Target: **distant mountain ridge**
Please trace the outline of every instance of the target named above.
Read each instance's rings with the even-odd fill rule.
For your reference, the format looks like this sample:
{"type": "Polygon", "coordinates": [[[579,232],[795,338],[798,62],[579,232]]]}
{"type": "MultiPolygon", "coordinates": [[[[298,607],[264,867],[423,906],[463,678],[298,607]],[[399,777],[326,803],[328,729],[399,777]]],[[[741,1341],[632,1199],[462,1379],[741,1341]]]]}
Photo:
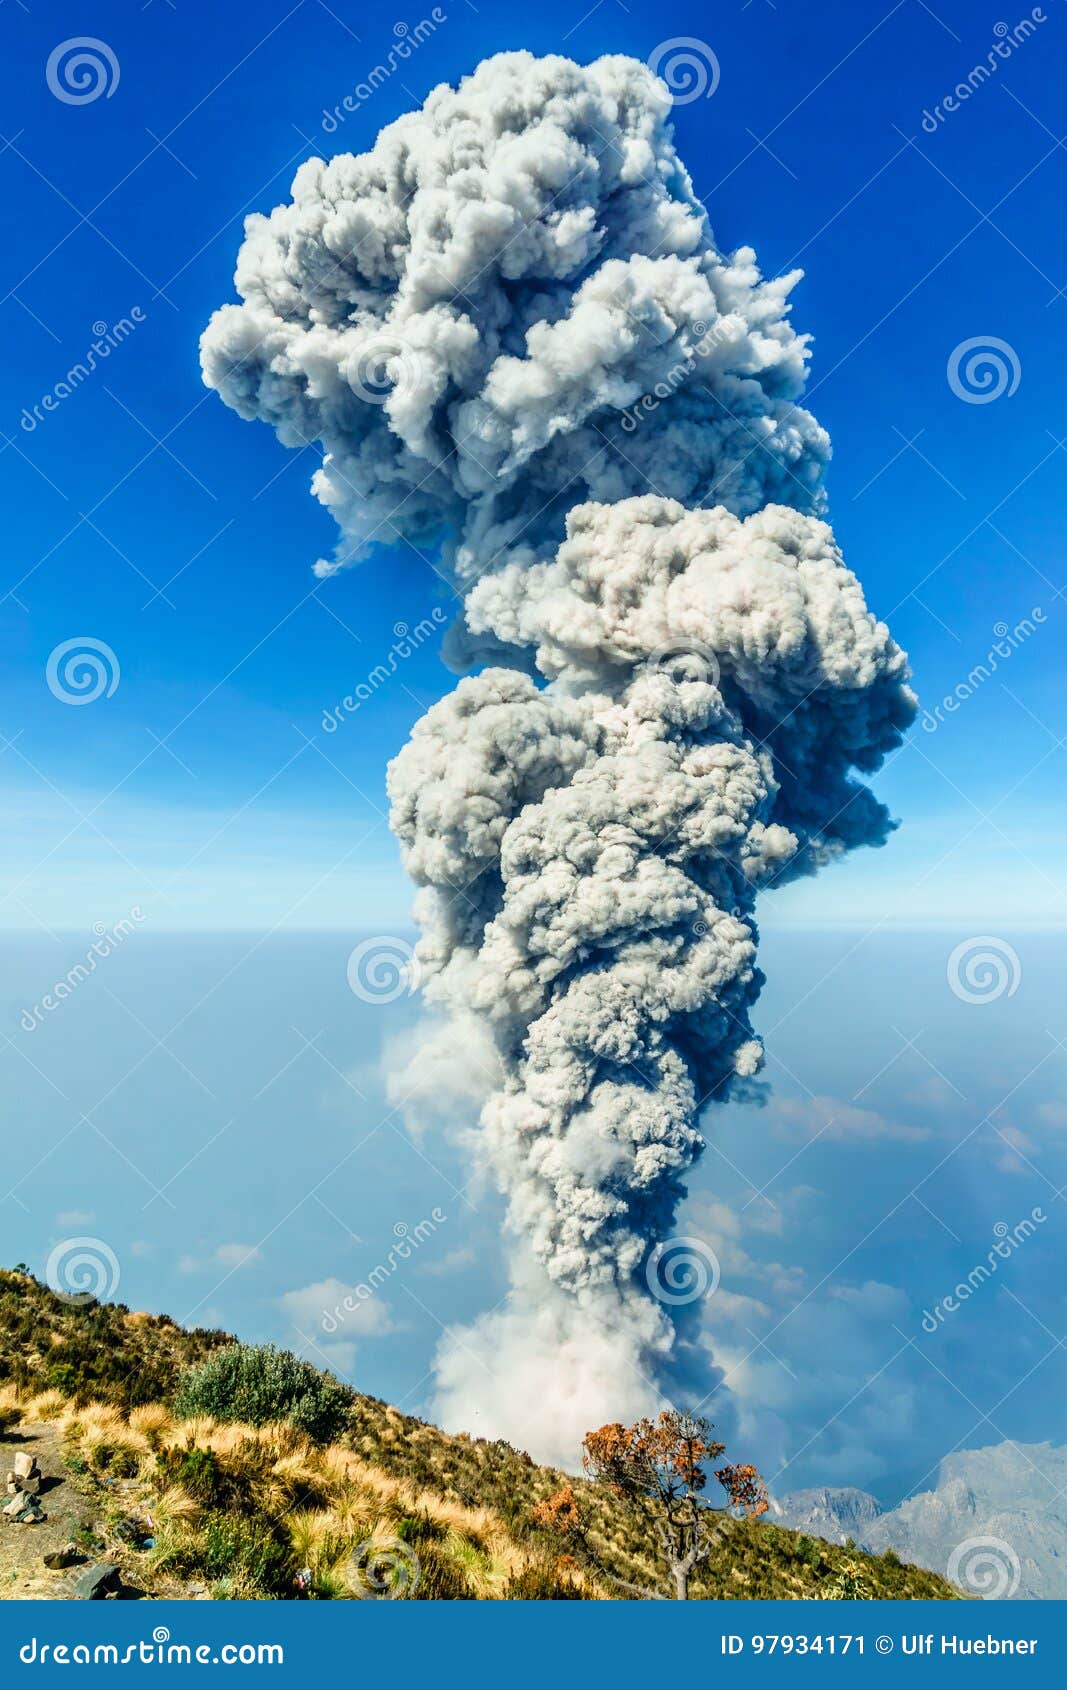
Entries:
{"type": "Polygon", "coordinates": [[[953,1453],[941,1462],[936,1487],[911,1497],[893,1509],[883,1510],[874,1495],[853,1487],[825,1487],[797,1491],[774,1499],[769,1516],[773,1523],[842,1545],[849,1539],[876,1555],[892,1548],[904,1560],[946,1576],[971,1594],[1006,1599],[1067,1599],[1067,1446],[1006,1444],[953,1453]]]}

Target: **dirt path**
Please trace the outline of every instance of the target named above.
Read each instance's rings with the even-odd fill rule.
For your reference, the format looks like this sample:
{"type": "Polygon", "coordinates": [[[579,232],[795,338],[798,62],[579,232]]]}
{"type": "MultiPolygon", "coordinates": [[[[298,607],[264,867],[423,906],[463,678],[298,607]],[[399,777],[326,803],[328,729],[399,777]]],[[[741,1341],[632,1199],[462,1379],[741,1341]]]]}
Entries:
{"type": "Polygon", "coordinates": [[[14,1524],[0,1519],[0,1600],[27,1600],[69,1597],[72,1572],[50,1571],[43,1566],[44,1555],[66,1548],[79,1528],[91,1527],[97,1517],[91,1499],[77,1489],[63,1464],[60,1436],[55,1426],[26,1424],[0,1442],[0,1477],[6,1477],[16,1453],[26,1453],[35,1457],[47,1483],[39,1499],[47,1518],[39,1525],[14,1524]]]}

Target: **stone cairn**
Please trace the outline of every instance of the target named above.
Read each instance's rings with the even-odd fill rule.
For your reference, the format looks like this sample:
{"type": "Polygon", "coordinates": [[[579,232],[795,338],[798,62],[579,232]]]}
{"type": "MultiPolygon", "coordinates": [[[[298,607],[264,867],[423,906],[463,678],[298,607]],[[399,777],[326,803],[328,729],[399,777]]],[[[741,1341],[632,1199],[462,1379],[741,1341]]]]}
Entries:
{"type": "Polygon", "coordinates": [[[34,1456],[21,1452],[14,1455],[12,1469],[7,1476],[8,1501],[1,1512],[6,1522],[22,1524],[37,1524],[45,1520],[46,1516],[39,1502],[39,1495],[43,1476],[34,1456]]]}

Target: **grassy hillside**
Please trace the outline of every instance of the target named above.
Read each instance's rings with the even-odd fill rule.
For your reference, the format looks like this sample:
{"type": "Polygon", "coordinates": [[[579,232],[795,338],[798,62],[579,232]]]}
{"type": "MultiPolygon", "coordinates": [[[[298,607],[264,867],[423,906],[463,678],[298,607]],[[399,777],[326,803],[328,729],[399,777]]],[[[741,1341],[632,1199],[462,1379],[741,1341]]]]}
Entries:
{"type": "MultiPolygon", "coordinates": [[[[94,1519],[86,1550],[119,1561],[129,1582],[154,1594],[339,1598],[386,1593],[414,1599],[610,1599],[628,1594],[628,1586],[663,1589],[641,1518],[601,1488],[541,1466],[505,1443],[445,1434],[370,1397],[354,1394],[335,1442],[315,1443],[290,1423],[249,1426],[200,1415],[179,1417],[173,1403],[182,1375],[231,1341],[219,1332],[185,1332],[165,1318],[131,1313],[120,1305],[66,1304],[27,1275],[0,1272],[0,1420],[55,1433],[70,1482],[87,1500],[94,1519]],[[586,1545],[569,1547],[533,1518],[536,1507],[569,1483],[587,1522],[586,1545]]],[[[873,1557],[772,1526],[724,1519],[723,1536],[692,1586],[695,1597],[817,1598],[858,1592],[873,1597],[950,1598],[958,1594],[941,1579],[887,1556],[873,1557]]]]}
{"type": "Polygon", "coordinates": [[[0,1270],[0,1385],[10,1385],[27,1394],[54,1388],[79,1401],[94,1399],[130,1408],[169,1397],[181,1370],[200,1361],[215,1348],[232,1341],[225,1332],[185,1331],[167,1317],[131,1312],[122,1304],[66,1303],[28,1274],[0,1270]]]}

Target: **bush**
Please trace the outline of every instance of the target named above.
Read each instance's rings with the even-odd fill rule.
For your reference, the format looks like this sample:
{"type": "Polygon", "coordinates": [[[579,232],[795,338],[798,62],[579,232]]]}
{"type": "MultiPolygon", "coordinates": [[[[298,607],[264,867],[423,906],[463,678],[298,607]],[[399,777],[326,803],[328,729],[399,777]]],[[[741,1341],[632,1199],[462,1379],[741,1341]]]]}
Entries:
{"type": "Polygon", "coordinates": [[[292,1595],[294,1571],[290,1549],[278,1524],[263,1515],[249,1517],[209,1512],[197,1529],[181,1523],[161,1530],[153,1560],[156,1569],[181,1577],[202,1577],[213,1583],[217,1595],[285,1598],[292,1595]]]}
{"type": "Polygon", "coordinates": [[[321,1372],[291,1353],[268,1345],[253,1346],[237,1344],[220,1350],[183,1376],[174,1400],[177,1415],[187,1418],[199,1415],[256,1426],[287,1419],[314,1442],[327,1443],[338,1438],[348,1421],[354,1394],[331,1375],[321,1372]]]}
{"type": "Polygon", "coordinates": [[[196,1501],[207,1506],[226,1506],[232,1501],[232,1486],[227,1486],[215,1451],[190,1445],[185,1448],[166,1447],[156,1452],[156,1464],[162,1485],[177,1485],[196,1501]]]}
{"type": "Polygon", "coordinates": [[[411,1516],[402,1516],[396,1524],[395,1535],[400,1542],[413,1545],[418,1545],[445,1539],[448,1534],[448,1528],[440,1521],[433,1518],[426,1510],[411,1516]]]}
{"type": "Polygon", "coordinates": [[[544,1561],[528,1565],[520,1572],[512,1574],[504,1591],[504,1600],[583,1600],[583,1591],[568,1578],[561,1575],[557,1567],[550,1562],[544,1561]]]}
{"type": "Polygon", "coordinates": [[[202,1571],[212,1581],[235,1577],[239,1584],[275,1596],[291,1595],[293,1572],[289,1548],[277,1526],[262,1516],[248,1520],[225,1515],[213,1514],[208,1516],[201,1533],[202,1571]]]}

